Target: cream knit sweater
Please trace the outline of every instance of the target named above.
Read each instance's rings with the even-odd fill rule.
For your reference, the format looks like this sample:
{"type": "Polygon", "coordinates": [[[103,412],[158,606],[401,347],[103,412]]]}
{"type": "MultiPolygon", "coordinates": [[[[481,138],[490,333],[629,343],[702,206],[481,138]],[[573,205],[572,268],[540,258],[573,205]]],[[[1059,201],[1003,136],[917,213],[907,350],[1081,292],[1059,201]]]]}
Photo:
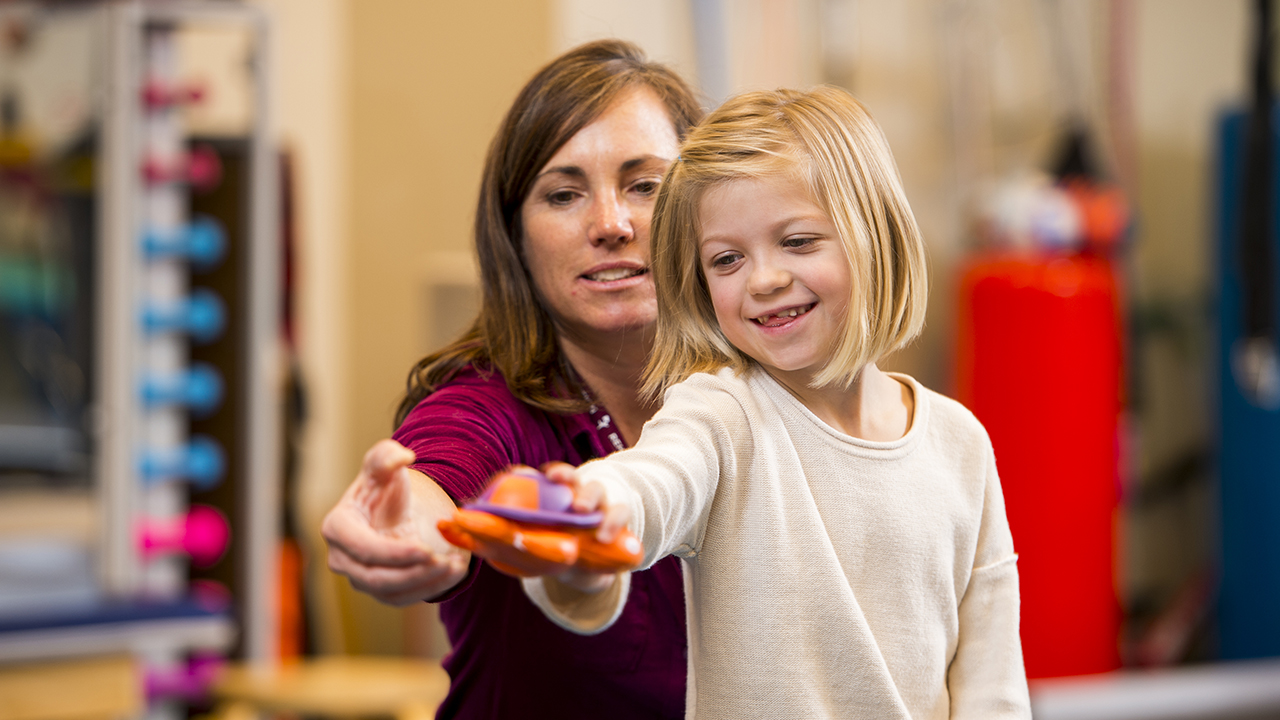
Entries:
{"type": "MultiPolygon", "coordinates": [[[[739,378],[731,371],[696,376],[668,391],[662,410],[645,426],[637,447],[582,466],[581,478],[603,482],[610,502],[630,505],[633,529],[645,545],[645,567],[672,552],[685,559],[690,663],[688,718],[1030,718],[1030,708],[1018,634],[1019,600],[1016,561],[990,441],[978,421],[962,406],[899,374],[915,393],[914,420],[907,435],[893,443],[867,442],[828,427],[764,372],[756,368],[739,378]]],[[[527,593],[554,621],[578,633],[604,630],[619,614],[629,586],[626,575],[603,594],[586,596],[537,579],[524,581],[527,593]]]]}

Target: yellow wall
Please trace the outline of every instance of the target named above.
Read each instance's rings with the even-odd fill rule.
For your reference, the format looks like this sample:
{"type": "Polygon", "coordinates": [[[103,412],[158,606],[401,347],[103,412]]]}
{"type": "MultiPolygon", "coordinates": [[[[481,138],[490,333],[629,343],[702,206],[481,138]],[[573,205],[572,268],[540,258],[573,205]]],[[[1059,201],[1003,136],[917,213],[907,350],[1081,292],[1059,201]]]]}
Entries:
{"type": "MultiPolygon", "coordinates": [[[[347,38],[350,62],[348,160],[349,224],[347,252],[347,374],[349,431],[343,441],[342,466],[353,474],[365,449],[391,432],[392,414],[409,368],[429,347],[423,285],[432,253],[467,252],[471,242],[470,228],[484,153],[505,109],[528,77],[550,58],[550,9],[548,0],[498,0],[480,3],[403,0],[364,0],[348,3],[347,38]]],[[[361,630],[346,645],[353,652],[398,652],[404,645],[398,614],[353,593],[342,593],[345,622],[361,630]]]]}

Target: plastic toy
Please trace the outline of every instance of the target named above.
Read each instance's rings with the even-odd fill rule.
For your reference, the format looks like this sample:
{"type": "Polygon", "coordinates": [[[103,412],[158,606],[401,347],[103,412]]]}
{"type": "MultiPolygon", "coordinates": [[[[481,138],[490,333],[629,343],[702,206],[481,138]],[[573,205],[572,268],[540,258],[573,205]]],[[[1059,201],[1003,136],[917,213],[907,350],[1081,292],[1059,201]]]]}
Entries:
{"type": "Polygon", "coordinates": [[[597,541],[596,531],[603,519],[603,513],[574,513],[571,508],[574,493],[570,487],[552,482],[541,473],[528,467],[514,467],[496,475],[482,496],[475,502],[456,510],[452,518],[438,521],[438,529],[450,543],[479,555],[501,572],[518,577],[528,577],[559,573],[571,566],[590,571],[607,573],[633,569],[640,563],[643,549],[639,540],[624,528],[609,545],[597,541]]]}

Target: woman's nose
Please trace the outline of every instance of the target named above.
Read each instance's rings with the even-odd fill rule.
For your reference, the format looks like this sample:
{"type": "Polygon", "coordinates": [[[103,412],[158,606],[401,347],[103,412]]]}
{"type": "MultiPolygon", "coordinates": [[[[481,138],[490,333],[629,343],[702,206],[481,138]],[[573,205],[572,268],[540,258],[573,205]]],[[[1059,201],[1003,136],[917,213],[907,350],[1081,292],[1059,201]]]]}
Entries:
{"type": "Polygon", "coordinates": [[[627,205],[613,193],[598,194],[593,204],[590,231],[590,239],[593,244],[625,244],[634,240],[635,230],[631,220],[631,212],[627,205]]]}

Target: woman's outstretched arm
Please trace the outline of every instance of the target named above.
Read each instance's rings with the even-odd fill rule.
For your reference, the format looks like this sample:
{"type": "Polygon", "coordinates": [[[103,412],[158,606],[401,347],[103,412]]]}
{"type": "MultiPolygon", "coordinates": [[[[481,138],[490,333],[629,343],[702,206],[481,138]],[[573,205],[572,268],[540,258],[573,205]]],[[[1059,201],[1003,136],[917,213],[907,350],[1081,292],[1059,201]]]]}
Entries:
{"type": "Polygon", "coordinates": [[[409,467],[415,460],[414,453],[394,440],[381,440],[366,453],[359,474],[324,519],[321,530],[328,545],[328,563],[331,570],[347,577],[355,588],[387,604],[403,606],[441,596],[466,577],[471,554],[447,543],[435,528],[438,520],[451,516],[455,506],[449,495],[430,477],[409,467]]]}

